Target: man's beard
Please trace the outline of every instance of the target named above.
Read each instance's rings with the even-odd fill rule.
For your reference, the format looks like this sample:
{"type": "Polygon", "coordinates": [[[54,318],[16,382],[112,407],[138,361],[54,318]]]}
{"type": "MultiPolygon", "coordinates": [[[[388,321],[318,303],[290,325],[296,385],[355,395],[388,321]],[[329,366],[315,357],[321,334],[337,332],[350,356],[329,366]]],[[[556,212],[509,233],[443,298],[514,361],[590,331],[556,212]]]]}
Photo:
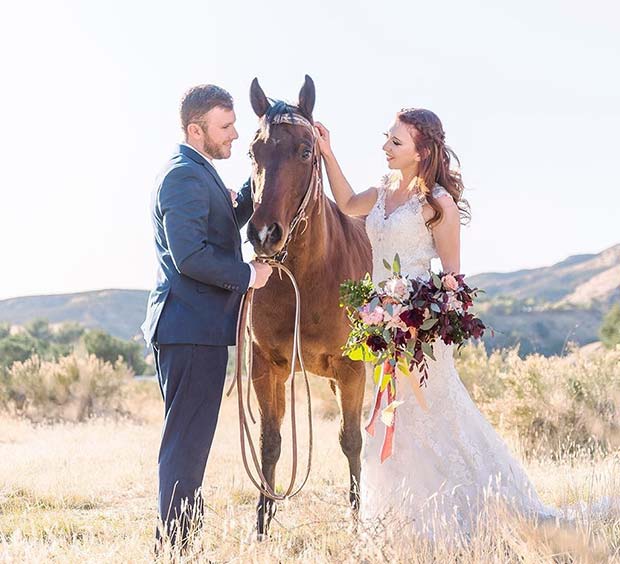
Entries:
{"type": "Polygon", "coordinates": [[[205,134],[205,139],[203,143],[203,152],[209,156],[214,159],[224,159],[228,157],[228,152],[226,147],[222,145],[217,145],[209,136],[206,131],[203,130],[205,134]]]}

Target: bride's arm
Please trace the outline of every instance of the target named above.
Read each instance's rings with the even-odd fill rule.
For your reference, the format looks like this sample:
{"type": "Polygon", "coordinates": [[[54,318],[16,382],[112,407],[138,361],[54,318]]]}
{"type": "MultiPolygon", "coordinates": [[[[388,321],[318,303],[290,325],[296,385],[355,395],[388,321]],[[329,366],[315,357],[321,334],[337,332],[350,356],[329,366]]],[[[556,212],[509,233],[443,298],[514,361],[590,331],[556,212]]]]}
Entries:
{"type": "MultiPolygon", "coordinates": [[[[458,207],[452,198],[447,195],[436,199],[437,203],[441,206],[443,213],[441,221],[432,228],[432,232],[437,252],[441,261],[443,273],[460,273],[460,215],[458,207]]],[[[432,216],[433,211],[431,208],[430,212],[432,216]]]]}
{"type": "Polygon", "coordinates": [[[319,122],[315,122],[318,137],[318,141],[332,191],[337,205],[341,212],[353,216],[364,216],[369,214],[376,202],[378,193],[376,188],[370,188],[358,194],[354,192],[343,173],[331,148],[329,131],[319,122]]]}

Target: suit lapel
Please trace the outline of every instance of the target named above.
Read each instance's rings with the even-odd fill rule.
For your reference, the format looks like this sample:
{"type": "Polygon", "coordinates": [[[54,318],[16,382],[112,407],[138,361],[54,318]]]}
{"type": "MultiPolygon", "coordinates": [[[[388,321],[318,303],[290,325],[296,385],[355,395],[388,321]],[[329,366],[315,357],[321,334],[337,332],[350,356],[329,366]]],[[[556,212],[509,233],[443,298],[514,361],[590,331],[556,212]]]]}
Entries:
{"type": "Polygon", "coordinates": [[[179,145],[179,152],[190,158],[196,162],[203,165],[204,167],[215,180],[217,185],[225,197],[228,206],[231,212],[236,225],[239,227],[232,203],[232,200],[230,194],[215,169],[206,158],[201,155],[198,151],[186,145],[179,145]]]}

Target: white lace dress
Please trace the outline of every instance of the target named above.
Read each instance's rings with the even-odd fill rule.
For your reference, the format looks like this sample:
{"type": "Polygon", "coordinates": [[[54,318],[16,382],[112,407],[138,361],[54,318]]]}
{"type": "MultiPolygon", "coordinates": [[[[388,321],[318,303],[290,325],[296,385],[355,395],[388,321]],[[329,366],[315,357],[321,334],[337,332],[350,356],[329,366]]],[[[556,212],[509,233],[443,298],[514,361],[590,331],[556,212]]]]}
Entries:
{"type": "MultiPolygon", "coordinates": [[[[381,464],[380,457],[385,425],[378,420],[374,437],[364,433],[361,480],[361,519],[364,524],[386,526],[398,522],[409,530],[431,536],[437,533],[439,525],[467,532],[486,506],[485,498],[499,496],[520,512],[548,517],[554,516],[554,511],[543,506],[520,464],[511,454],[503,441],[473,403],[456,370],[453,359],[453,347],[437,341],[434,346],[435,361],[429,361],[428,385],[422,389],[428,408],[425,412],[416,400],[409,382],[398,381],[397,399],[405,401],[395,411],[395,431],[392,456],[381,464]]],[[[423,197],[413,197],[385,219],[385,198],[390,183],[387,178],[380,188],[378,200],[365,222],[373,252],[373,279],[375,283],[385,279],[389,274],[383,265],[383,258],[391,262],[396,252],[400,255],[402,272],[414,277],[428,274],[431,259],[437,257],[432,235],[426,227],[422,214],[423,197]]],[[[437,185],[432,192],[436,198],[450,196],[445,189],[437,185]]]]}

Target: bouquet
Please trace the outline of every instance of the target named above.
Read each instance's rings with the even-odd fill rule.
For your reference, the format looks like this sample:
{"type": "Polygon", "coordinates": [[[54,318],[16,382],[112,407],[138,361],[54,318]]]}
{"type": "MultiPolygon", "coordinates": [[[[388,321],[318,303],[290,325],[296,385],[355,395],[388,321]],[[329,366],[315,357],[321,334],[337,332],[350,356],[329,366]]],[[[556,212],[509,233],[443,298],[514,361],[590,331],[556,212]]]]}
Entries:
{"type": "MultiPolygon", "coordinates": [[[[377,397],[373,417],[367,431],[374,434],[374,422],[380,407],[381,395],[388,388],[388,406],[382,411],[382,419],[387,427],[393,427],[394,411],[401,402],[396,400],[396,372],[409,376],[416,371],[419,375],[419,384],[412,381],[413,388],[419,403],[425,408],[425,404],[419,388],[427,383],[428,375],[428,359],[434,360],[433,343],[440,339],[446,344],[454,344],[461,348],[469,338],[481,338],[486,328],[481,320],[469,311],[480,289],[468,287],[462,274],[428,272],[428,277],[412,278],[402,273],[398,253],[391,264],[384,259],[384,265],[391,275],[375,287],[368,273],[361,281],[346,280],[340,287],[340,305],[346,309],[351,328],[343,353],[353,360],[362,360],[374,364],[374,379],[377,386],[377,397]]],[[[387,452],[391,452],[388,444],[387,452]]]]}

